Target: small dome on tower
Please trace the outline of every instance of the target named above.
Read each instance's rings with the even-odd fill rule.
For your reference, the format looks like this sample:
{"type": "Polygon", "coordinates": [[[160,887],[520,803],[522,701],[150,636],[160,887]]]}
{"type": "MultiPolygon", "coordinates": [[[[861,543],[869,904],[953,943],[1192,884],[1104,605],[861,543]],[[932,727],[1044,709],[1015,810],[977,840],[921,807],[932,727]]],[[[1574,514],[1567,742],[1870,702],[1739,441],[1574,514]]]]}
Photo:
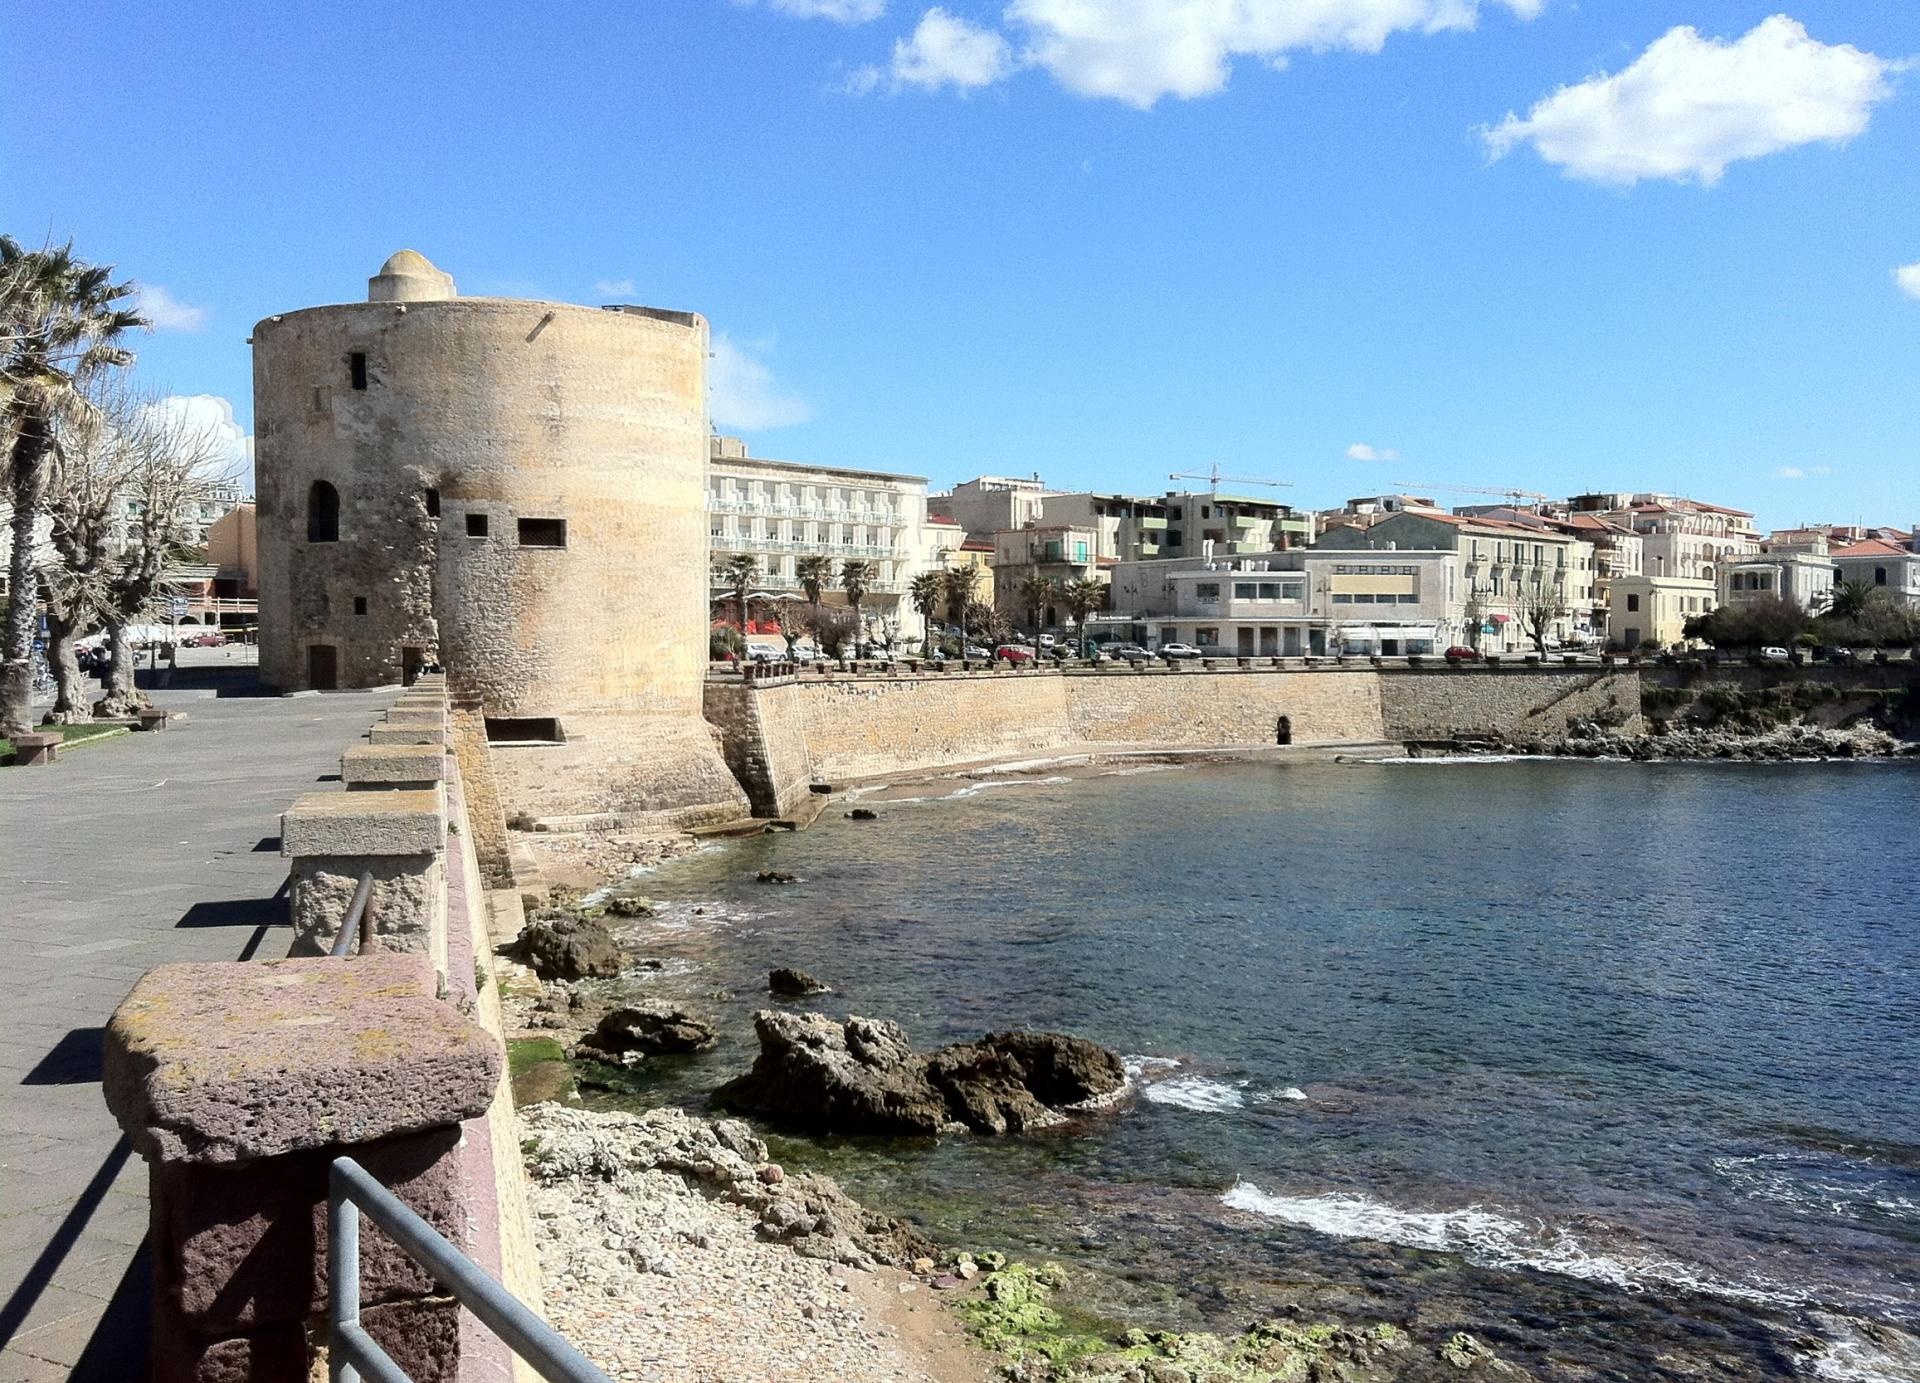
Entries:
{"type": "Polygon", "coordinates": [[[424,255],[405,247],[391,255],[382,266],[378,274],[369,280],[368,302],[401,302],[449,299],[457,296],[452,277],[432,264],[424,255]]]}

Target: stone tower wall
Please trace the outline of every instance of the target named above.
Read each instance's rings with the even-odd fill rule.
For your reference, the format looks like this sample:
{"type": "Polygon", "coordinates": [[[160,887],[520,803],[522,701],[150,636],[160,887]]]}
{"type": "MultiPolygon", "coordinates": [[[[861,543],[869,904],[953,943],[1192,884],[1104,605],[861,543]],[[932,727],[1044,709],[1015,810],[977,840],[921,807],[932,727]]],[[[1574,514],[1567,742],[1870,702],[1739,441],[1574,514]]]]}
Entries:
{"type": "Polygon", "coordinates": [[[693,314],[621,312],[511,299],[455,298],[431,301],[358,303],[297,311],[259,323],[254,334],[263,680],[286,691],[308,686],[309,645],[333,644],[342,688],[400,681],[406,648],[440,658],[456,693],[480,696],[490,717],[633,715],[699,716],[706,659],[707,595],[705,320],[693,314]],[[308,491],[316,479],[335,485],[341,501],[338,543],[307,542],[308,491]],[[521,519],[565,522],[565,547],[527,545],[518,530],[521,519]],[[364,389],[354,388],[353,355],[365,355],[364,389]],[[469,535],[469,515],[484,518],[486,535],[469,535]]]}

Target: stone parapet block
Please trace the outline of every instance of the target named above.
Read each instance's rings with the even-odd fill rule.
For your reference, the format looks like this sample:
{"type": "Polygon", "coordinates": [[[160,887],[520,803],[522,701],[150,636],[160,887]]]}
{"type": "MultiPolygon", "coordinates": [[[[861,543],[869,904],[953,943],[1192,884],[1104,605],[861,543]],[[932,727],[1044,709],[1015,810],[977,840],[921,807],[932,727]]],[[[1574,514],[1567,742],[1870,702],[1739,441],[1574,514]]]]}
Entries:
{"type": "Polygon", "coordinates": [[[443,747],[433,744],[411,745],[370,744],[350,746],[342,756],[341,767],[342,780],[350,788],[362,787],[427,789],[446,778],[446,753],[443,747]]]}
{"type": "MultiPolygon", "coordinates": [[[[445,855],[303,856],[294,860],[290,873],[289,908],[295,936],[290,956],[323,956],[329,954],[362,876],[370,875],[373,881],[366,917],[370,920],[372,941],[364,950],[422,952],[431,956],[437,970],[445,970],[447,892],[445,855]]],[[[370,792],[355,792],[354,797],[372,796],[370,792]]]]}
{"type": "Polygon", "coordinates": [[[149,1376],[152,1383],[263,1383],[267,1380],[301,1380],[308,1377],[309,1351],[304,1326],[299,1323],[282,1323],[233,1338],[209,1339],[191,1330],[157,1301],[153,1315],[149,1376]]]}
{"type": "MultiPolygon", "coordinates": [[[[329,1166],[337,1155],[349,1153],[365,1170],[454,1245],[467,1241],[469,1219],[459,1158],[461,1129],[451,1125],[348,1148],[326,1147],[224,1167],[166,1162],[155,1166],[153,1192],[156,1283],[162,1306],[188,1329],[209,1336],[239,1335],[266,1324],[301,1321],[325,1312],[327,1295],[327,1211],[329,1166]]],[[[361,1228],[360,1293],[364,1305],[435,1294],[435,1278],[363,1215],[361,1228]]]]}
{"type": "Polygon", "coordinates": [[[378,794],[356,793],[313,793],[302,795],[281,818],[281,854],[288,857],[316,856],[349,857],[441,854],[446,846],[446,813],[444,791],[439,785],[423,790],[399,790],[378,794]]]}
{"type": "Polygon", "coordinates": [[[377,745],[388,744],[443,745],[447,737],[444,728],[427,725],[399,725],[383,724],[372,727],[368,736],[371,743],[377,745]]]}
{"type": "Polygon", "coordinates": [[[106,1031],[103,1086],[108,1105],[141,1155],[158,1162],[234,1163],[338,1143],[363,1143],[470,1119],[487,1109],[501,1065],[500,1046],[479,1026],[433,996],[435,977],[428,957],[377,954],[346,959],[313,958],[270,962],[165,965],[147,973],[120,1005],[106,1031]]]}
{"type": "Polygon", "coordinates": [[[386,712],[386,723],[390,725],[410,725],[434,727],[445,731],[446,713],[444,706],[435,704],[424,706],[395,706],[386,712]]]}

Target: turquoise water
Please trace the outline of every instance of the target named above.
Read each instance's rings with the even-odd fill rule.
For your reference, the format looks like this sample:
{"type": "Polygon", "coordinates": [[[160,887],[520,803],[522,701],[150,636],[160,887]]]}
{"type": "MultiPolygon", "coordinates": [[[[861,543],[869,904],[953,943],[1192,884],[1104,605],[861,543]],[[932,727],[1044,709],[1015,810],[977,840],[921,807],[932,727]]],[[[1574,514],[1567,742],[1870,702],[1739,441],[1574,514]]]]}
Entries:
{"type": "Polygon", "coordinates": [[[770,965],[800,965],[836,986],[815,1008],[897,1018],[923,1047],[1014,1024],[1077,1031],[1135,1057],[1142,1095],[1121,1111],[1039,1140],[790,1143],[788,1158],[827,1167],[874,1204],[919,1218],[950,1242],[1050,1253],[1086,1269],[1087,1306],[1172,1327],[1232,1324],[1289,1307],[1481,1332],[1547,1375],[1904,1377],[1897,1337],[1860,1341],[1861,1322],[1920,1327],[1920,764],[1728,765],[1473,762],[1390,765],[1241,765],[986,784],[949,780],[915,791],[944,800],[874,802],[883,819],[754,839],[693,857],[639,884],[668,907],[629,940],[672,964],[654,984],[716,1014],[727,1036],[717,1051],[650,1070],[621,1102],[693,1099],[751,1061],[750,1015],[770,965]],[[790,889],[751,881],[770,866],[802,876],[790,889]]]}

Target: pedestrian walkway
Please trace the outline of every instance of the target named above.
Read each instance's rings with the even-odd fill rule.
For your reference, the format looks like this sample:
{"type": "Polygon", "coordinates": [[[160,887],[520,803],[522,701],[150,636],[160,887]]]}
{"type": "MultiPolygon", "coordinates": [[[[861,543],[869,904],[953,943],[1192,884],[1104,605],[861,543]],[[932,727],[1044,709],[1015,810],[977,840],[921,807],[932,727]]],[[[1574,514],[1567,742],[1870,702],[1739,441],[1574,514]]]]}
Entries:
{"type": "Polygon", "coordinates": [[[48,767],[0,769],[0,1082],[0,1383],[137,1379],[144,1376],[148,1310],[146,1173],[104,1105],[100,1087],[101,1033],[114,1008],[144,971],[167,962],[278,958],[289,946],[277,817],[298,794],[336,784],[340,753],[391,701],[385,694],[348,693],[319,697],[173,700],[162,693],[155,701],[190,715],[190,725],[75,748],[48,767]]]}

